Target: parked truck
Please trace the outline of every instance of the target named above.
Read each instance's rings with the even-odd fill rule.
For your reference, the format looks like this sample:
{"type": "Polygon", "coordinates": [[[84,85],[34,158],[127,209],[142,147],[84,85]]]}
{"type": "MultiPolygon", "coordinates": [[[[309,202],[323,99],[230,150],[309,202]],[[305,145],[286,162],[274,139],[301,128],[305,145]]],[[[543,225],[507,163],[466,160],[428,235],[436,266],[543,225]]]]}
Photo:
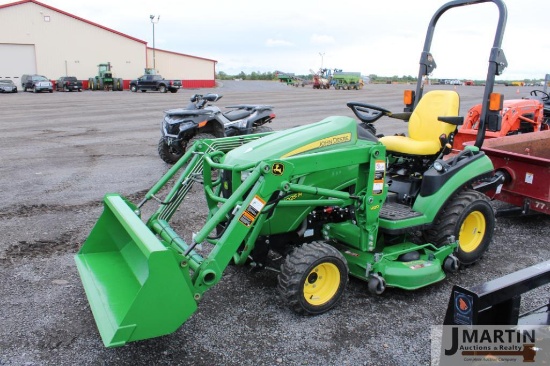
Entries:
{"type": "Polygon", "coordinates": [[[77,79],[76,77],[72,76],[63,76],[65,77],[61,77],[56,81],[55,85],[56,91],[76,91],[81,92],[83,87],[82,82],[77,79]]]}
{"type": "Polygon", "coordinates": [[[138,90],[142,92],[151,91],[158,91],[162,93],[166,93],[169,91],[172,93],[176,93],[182,86],[181,80],[168,80],[164,79],[161,75],[153,74],[147,74],[141,76],[138,78],[130,81],[130,90],[133,92],[137,92],[138,90]]]}

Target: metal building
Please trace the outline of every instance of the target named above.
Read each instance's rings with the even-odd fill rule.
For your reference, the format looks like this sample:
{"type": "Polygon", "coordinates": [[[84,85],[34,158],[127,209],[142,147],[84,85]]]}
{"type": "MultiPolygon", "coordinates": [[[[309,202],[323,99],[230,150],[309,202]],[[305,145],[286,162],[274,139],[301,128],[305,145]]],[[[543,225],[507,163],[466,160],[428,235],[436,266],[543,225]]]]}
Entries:
{"type": "Polygon", "coordinates": [[[0,32],[0,78],[12,79],[19,86],[22,74],[40,74],[54,80],[62,76],[75,76],[86,83],[88,78],[97,75],[97,64],[110,62],[113,68],[113,76],[124,79],[126,87],[130,80],[144,74],[144,68],[153,68],[153,52],[155,57],[155,69],[165,78],[182,80],[184,87],[211,87],[215,85],[215,69],[216,61],[209,59],[163,50],[149,48],[146,42],[71,14],[34,0],[24,0],[0,6],[0,23],[4,31],[0,32]]]}

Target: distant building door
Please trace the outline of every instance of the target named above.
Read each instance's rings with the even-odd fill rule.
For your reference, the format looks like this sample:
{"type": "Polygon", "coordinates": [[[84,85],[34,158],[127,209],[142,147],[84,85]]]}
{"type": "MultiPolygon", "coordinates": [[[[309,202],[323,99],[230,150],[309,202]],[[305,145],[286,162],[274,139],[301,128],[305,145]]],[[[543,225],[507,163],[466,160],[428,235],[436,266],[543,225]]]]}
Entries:
{"type": "Polygon", "coordinates": [[[0,43],[0,79],[12,79],[16,85],[20,86],[20,79],[23,74],[33,74],[37,73],[36,66],[35,46],[32,44],[10,44],[0,43]]]}

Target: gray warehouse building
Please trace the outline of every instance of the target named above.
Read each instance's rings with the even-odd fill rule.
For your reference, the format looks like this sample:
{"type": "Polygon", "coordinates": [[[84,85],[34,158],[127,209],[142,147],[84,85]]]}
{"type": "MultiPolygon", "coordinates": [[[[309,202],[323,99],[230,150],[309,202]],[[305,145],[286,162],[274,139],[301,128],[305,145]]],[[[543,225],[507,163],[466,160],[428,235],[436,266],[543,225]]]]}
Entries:
{"type": "MultiPolygon", "coordinates": [[[[40,74],[54,80],[61,76],[75,76],[86,83],[89,78],[97,74],[98,64],[110,62],[115,77],[123,79],[126,88],[130,80],[144,74],[144,68],[153,68],[153,49],[147,46],[147,42],[108,28],[34,0],[24,0],[0,6],[0,22],[4,31],[0,33],[0,79],[11,79],[19,86],[22,74],[40,74]],[[80,42],[73,42],[76,37],[80,42]],[[70,48],[62,46],[71,44],[70,48]]],[[[217,61],[210,59],[154,48],[155,69],[167,79],[182,80],[183,88],[210,87],[215,86],[215,66],[217,61]]]]}

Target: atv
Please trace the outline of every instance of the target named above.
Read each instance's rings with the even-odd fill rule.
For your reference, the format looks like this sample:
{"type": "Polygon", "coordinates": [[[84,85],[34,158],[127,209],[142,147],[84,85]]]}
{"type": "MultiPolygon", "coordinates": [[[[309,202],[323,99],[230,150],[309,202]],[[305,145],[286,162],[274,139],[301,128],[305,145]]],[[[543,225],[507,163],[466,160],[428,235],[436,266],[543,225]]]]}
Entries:
{"type": "Polygon", "coordinates": [[[188,146],[192,145],[195,141],[206,138],[215,138],[250,134],[255,133],[272,132],[271,128],[265,124],[272,121],[275,117],[271,106],[259,105],[243,105],[227,106],[232,110],[222,113],[219,107],[207,103],[217,102],[223,95],[209,93],[205,95],[197,94],[192,96],[187,107],[168,110],[164,112],[164,118],[161,124],[161,137],[158,144],[158,153],[162,160],[172,165],[181,158],[188,146]]]}

